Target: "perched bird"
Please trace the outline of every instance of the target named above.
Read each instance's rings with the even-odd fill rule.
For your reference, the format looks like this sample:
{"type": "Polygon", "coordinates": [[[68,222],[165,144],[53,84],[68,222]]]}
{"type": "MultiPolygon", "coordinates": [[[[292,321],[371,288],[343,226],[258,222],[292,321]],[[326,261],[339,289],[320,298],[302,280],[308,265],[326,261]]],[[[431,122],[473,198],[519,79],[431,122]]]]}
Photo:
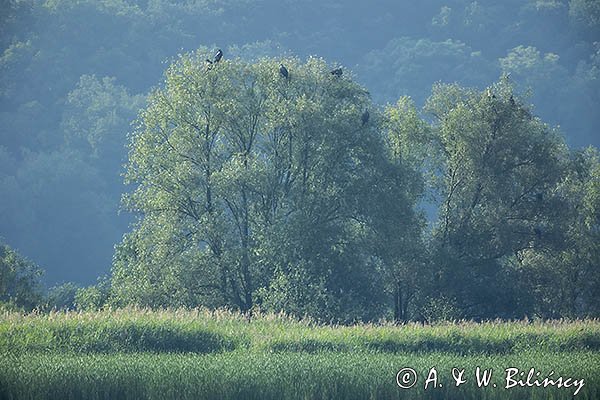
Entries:
{"type": "Polygon", "coordinates": [[[509,100],[510,104],[513,106],[515,105],[515,101],[513,96],[511,93],[509,100]]]}
{"type": "Polygon", "coordinates": [[[370,116],[370,115],[368,111],[369,110],[365,110],[362,115],[361,118],[362,124],[363,126],[367,124],[369,120],[370,116]]]}
{"type": "Polygon", "coordinates": [[[490,98],[495,99],[496,97],[496,95],[492,92],[491,88],[487,88],[486,93],[489,99],[490,98]]]}
{"type": "Polygon", "coordinates": [[[282,64],[280,64],[279,68],[279,72],[283,78],[287,79],[289,78],[289,73],[286,67],[282,64]]]}
{"type": "Polygon", "coordinates": [[[341,77],[343,73],[343,71],[341,67],[337,67],[339,68],[333,69],[334,70],[330,71],[330,74],[335,76],[337,77],[341,77]]]}
{"type": "Polygon", "coordinates": [[[221,49],[218,49],[214,57],[214,63],[218,63],[222,58],[223,57],[223,53],[221,49]]]}

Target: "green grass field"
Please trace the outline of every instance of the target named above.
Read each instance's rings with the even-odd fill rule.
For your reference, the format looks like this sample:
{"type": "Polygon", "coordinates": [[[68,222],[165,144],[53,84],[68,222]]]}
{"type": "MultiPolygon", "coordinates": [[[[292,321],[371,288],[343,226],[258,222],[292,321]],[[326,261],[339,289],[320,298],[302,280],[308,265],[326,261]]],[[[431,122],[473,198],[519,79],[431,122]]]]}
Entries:
{"type": "Polygon", "coordinates": [[[384,325],[326,326],[279,316],[267,315],[248,319],[228,312],[119,310],[94,313],[60,313],[23,315],[12,313],[0,314],[0,399],[372,399],[434,398],[445,399],[570,399],[579,386],[572,379],[584,382],[575,398],[600,399],[600,321],[451,323],[428,326],[413,324],[398,326],[384,325]],[[404,368],[413,368],[418,379],[412,388],[401,389],[396,382],[398,372],[404,368]],[[488,386],[477,387],[476,367],[493,371],[488,386]],[[534,368],[530,383],[541,382],[549,375],[555,382],[547,387],[529,387],[526,382],[530,368],[534,368]],[[456,388],[454,376],[463,369],[465,382],[456,388]],[[506,381],[506,368],[517,368],[519,372],[506,381]],[[559,376],[571,387],[557,387],[559,376]],[[434,367],[438,376],[431,375],[434,367]],[[516,383],[520,378],[524,387],[516,383]]]}

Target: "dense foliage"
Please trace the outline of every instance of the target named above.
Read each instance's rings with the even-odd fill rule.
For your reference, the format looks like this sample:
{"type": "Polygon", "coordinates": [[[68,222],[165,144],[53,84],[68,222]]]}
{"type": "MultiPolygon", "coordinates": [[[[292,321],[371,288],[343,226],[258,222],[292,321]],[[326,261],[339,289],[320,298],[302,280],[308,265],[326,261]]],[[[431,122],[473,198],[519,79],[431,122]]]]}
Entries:
{"type": "Polygon", "coordinates": [[[379,114],[364,90],[344,76],[333,75],[325,62],[311,57],[304,65],[294,59],[262,59],[254,64],[232,59],[210,65],[205,52],[183,55],[167,69],[165,85],[152,93],[132,135],[126,178],[136,189],[126,197],[126,205],[139,214],[138,222],[117,248],[107,305],[232,307],[246,313],[256,308],[337,321],[372,320],[382,318],[427,320],[465,318],[580,317],[598,314],[598,300],[593,288],[598,279],[598,218],[596,174],[600,162],[596,151],[571,152],[558,132],[533,115],[507,77],[482,91],[437,83],[424,109],[433,122],[422,119],[411,100],[405,97],[379,114]],[[424,186],[438,212],[428,237],[417,206],[424,198],[424,186]],[[286,63],[287,76],[279,69],[286,63]]]}
{"type": "Polygon", "coordinates": [[[577,148],[591,144],[600,145],[597,134],[600,102],[600,55],[597,43],[600,17],[597,2],[590,0],[517,0],[503,1],[439,0],[427,2],[400,1],[371,4],[335,0],[302,2],[265,0],[256,1],[88,0],[5,0],[0,3],[0,185],[3,196],[0,205],[0,234],[7,242],[46,269],[46,278],[50,286],[68,280],[88,284],[109,271],[114,244],[119,241],[131,219],[125,214],[117,215],[120,194],[124,191],[120,175],[126,154],[124,147],[130,123],[150,89],[159,81],[166,59],[202,46],[221,46],[229,59],[237,55],[249,61],[264,55],[282,55],[290,52],[304,58],[312,53],[354,69],[358,81],[366,85],[378,103],[396,102],[400,96],[410,95],[420,109],[436,81],[483,88],[508,71],[520,90],[532,87],[536,113],[552,125],[560,124],[570,143],[577,148]]]}
{"type": "MultiPolygon", "coordinates": [[[[600,216],[599,155],[591,145],[598,145],[600,90],[599,8],[594,0],[452,1],[353,4],[337,1],[120,1],[7,0],[0,4],[0,236],[46,269],[47,283],[57,284],[42,300],[39,289],[29,285],[23,307],[93,309],[108,305],[231,307],[246,312],[257,308],[338,321],[390,319],[428,321],[457,318],[583,317],[599,315],[600,216]],[[217,44],[225,50],[224,60],[208,68],[217,44]],[[64,280],[87,284],[100,275],[99,283],[81,290],[64,280]],[[289,79],[278,73],[280,61],[289,68],[289,79]],[[116,215],[123,191],[127,212],[116,215]],[[329,75],[329,70],[343,65],[343,76],[329,75]],[[168,62],[164,83],[153,89],[168,62]],[[126,163],[127,188],[120,176],[126,163]]],[[[5,293],[21,290],[13,278],[5,293]]]]}
{"type": "Polygon", "coordinates": [[[364,116],[372,107],[364,90],[349,79],[332,75],[323,60],[310,59],[303,65],[293,59],[283,60],[290,72],[287,78],[280,74],[278,61],[268,59],[252,64],[229,60],[207,66],[205,53],[179,59],[167,72],[165,88],[153,92],[132,139],[127,178],[138,187],[126,200],[131,209],[142,212],[143,217],[117,250],[113,275],[111,303],[151,306],[226,306],[248,311],[255,306],[329,319],[378,318],[385,286],[380,273],[389,264],[416,259],[414,239],[419,237],[419,219],[413,210],[420,192],[419,172],[386,156],[383,138],[377,130],[379,117],[373,109],[368,120],[364,116]],[[379,244],[383,231],[394,249],[379,244]]]}

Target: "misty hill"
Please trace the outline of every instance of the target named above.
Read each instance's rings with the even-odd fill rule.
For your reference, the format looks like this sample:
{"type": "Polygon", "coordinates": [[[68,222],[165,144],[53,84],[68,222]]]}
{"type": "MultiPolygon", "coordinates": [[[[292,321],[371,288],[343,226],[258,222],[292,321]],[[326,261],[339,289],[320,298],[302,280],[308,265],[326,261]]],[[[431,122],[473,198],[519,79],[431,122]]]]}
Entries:
{"type": "Polygon", "coordinates": [[[421,107],[435,82],[457,82],[466,86],[485,87],[506,72],[523,94],[531,87],[534,112],[547,122],[559,126],[572,147],[599,146],[600,73],[599,14],[597,3],[591,0],[483,1],[441,0],[422,3],[407,1],[350,2],[338,1],[260,1],[226,0],[177,2],[165,0],[133,1],[3,0],[0,5],[0,237],[46,269],[46,281],[50,284],[67,280],[88,284],[109,270],[114,249],[132,220],[130,215],[118,213],[120,198],[125,189],[121,175],[126,157],[127,134],[150,89],[160,84],[166,64],[180,53],[203,47],[211,52],[220,47],[228,58],[256,59],[261,56],[295,55],[303,58],[314,54],[342,67],[368,88],[373,99],[381,105],[408,94],[421,107]]]}

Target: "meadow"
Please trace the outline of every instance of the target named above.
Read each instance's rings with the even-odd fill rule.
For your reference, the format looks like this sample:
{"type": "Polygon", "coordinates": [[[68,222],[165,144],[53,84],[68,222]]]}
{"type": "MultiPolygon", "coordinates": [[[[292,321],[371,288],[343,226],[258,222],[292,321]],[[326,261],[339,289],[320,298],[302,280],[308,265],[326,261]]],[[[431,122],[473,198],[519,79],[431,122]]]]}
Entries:
{"type": "MultiPolygon", "coordinates": [[[[262,315],[249,318],[227,311],[173,310],[157,311],[129,309],[81,313],[71,312],[36,314],[5,313],[0,315],[0,398],[5,399],[403,399],[431,398],[448,399],[572,399],[577,388],[572,380],[585,382],[574,398],[600,399],[600,320],[571,321],[459,322],[430,325],[358,324],[350,326],[321,325],[309,320],[297,320],[281,315],[262,315]],[[417,380],[413,387],[402,389],[397,383],[397,373],[406,367],[415,371],[417,380]],[[570,387],[529,387],[549,376],[556,381],[558,377],[571,378],[570,387]],[[488,385],[477,386],[476,367],[492,372],[488,385]],[[506,378],[506,368],[517,368],[519,372],[509,384],[506,378]],[[457,387],[456,381],[461,369],[464,382],[457,387]],[[532,367],[533,374],[527,383],[527,376],[532,367]]],[[[415,377],[399,374],[400,383],[410,386],[415,377]]]]}

